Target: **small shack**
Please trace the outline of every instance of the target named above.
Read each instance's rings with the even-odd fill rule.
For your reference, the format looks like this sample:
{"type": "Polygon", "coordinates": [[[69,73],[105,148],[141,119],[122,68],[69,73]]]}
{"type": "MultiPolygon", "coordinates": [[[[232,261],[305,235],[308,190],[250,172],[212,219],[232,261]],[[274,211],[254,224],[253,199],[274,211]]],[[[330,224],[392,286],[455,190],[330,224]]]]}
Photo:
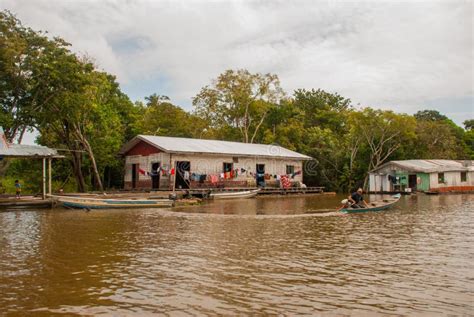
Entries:
{"type": "Polygon", "coordinates": [[[369,175],[369,191],[374,193],[415,191],[432,192],[461,192],[474,191],[474,166],[472,161],[442,160],[401,160],[399,161],[391,161],[370,172],[369,175]]]}
{"type": "Polygon", "coordinates": [[[42,159],[42,196],[44,200],[46,197],[46,193],[52,194],[52,182],[51,178],[52,172],[52,159],[59,158],[64,158],[64,156],[58,154],[56,150],[44,146],[34,145],[11,144],[7,141],[2,127],[0,127],[0,160],[7,158],[42,159]],[[48,175],[48,182],[47,179],[47,173],[48,175]]]}
{"type": "Polygon", "coordinates": [[[253,187],[257,186],[277,186],[283,174],[284,182],[303,182],[303,162],[313,158],[276,145],[254,144],[224,141],[160,136],[138,135],[123,146],[120,153],[125,157],[125,174],[124,185],[125,189],[161,189],[165,190],[197,188],[253,187]]]}

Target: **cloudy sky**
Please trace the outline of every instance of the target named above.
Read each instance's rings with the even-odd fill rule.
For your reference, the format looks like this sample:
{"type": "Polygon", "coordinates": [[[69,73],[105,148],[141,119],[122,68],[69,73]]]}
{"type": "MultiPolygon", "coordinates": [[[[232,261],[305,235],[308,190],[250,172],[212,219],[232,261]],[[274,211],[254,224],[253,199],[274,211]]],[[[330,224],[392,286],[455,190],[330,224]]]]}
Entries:
{"type": "Polygon", "coordinates": [[[153,93],[169,96],[173,102],[191,110],[191,99],[201,88],[226,69],[245,68],[253,72],[276,73],[280,78],[283,88],[290,94],[296,88],[320,88],[346,96],[356,104],[410,113],[427,108],[436,109],[446,114],[459,124],[466,119],[474,117],[473,1],[342,2],[333,1],[145,1],[0,0],[0,8],[12,11],[25,25],[60,36],[73,44],[73,50],[93,57],[100,68],[116,75],[124,91],[134,100],[139,100],[153,93]]]}

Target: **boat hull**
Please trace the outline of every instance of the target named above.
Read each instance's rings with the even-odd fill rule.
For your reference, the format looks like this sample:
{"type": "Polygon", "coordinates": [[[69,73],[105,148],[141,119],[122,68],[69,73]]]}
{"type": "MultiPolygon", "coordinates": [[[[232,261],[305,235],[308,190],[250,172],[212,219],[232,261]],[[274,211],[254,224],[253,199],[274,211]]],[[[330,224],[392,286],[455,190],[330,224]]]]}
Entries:
{"type": "Polygon", "coordinates": [[[160,208],[171,207],[174,205],[174,201],[166,199],[158,200],[147,200],[113,199],[80,198],[74,197],[65,197],[57,196],[53,197],[57,202],[68,208],[87,209],[119,209],[142,208],[160,208]]]}
{"type": "Polygon", "coordinates": [[[237,192],[229,192],[215,193],[211,193],[210,196],[211,198],[220,200],[223,199],[237,199],[250,198],[254,197],[258,195],[259,190],[258,189],[256,190],[245,191],[237,192]]]}
{"type": "Polygon", "coordinates": [[[367,208],[345,208],[341,210],[344,213],[354,213],[369,212],[373,212],[386,210],[388,209],[398,202],[401,196],[400,194],[397,194],[392,196],[390,200],[387,201],[387,203],[367,208]]]}

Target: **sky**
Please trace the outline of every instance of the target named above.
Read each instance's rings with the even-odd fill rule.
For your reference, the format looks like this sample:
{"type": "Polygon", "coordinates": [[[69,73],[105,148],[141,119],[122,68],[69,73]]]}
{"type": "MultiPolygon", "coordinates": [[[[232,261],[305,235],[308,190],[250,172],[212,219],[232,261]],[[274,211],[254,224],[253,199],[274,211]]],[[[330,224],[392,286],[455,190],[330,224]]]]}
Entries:
{"type": "MultiPolygon", "coordinates": [[[[91,57],[99,68],[116,75],[122,89],[134,102],[154,93],[169,96],[173,102],[188,110],[192,109],[192,97],[221,73],[228,69],[247,69],[252,72],[277,74],[285,91],[290,95],[297,88],[320,88],[350,98],[356,107],[371,107],[412,114],[419,110],[434,109],[448,116],[461,126],[464,120],[474,118],[474,1],[386,1],[364,2],[341,1],[146,1],[0,0],[0,8],[11,10],[25,25],[63,38],[72,44],[72,51],[91,57]]],[[[28,136],[26,142],[32,142],[34,136],[28,136]]]]}

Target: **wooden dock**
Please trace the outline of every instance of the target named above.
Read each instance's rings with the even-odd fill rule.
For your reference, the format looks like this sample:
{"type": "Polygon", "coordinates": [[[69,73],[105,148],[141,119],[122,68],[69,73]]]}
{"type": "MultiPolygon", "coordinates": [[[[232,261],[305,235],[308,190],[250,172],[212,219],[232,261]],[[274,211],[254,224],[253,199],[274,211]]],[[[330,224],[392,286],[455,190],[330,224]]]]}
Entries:
{"type": "MultiPolygon", "coordinates": [[[[267,188],[260,188],[258,195],[277,195],[300,194],[324,194],[324,187],[314,187],[298,188],[294,187],[285,189],[279,188],[265,187],[267,188]]],[[[185,190],[189,195],[194,196],[206,197],[210,192],[229,192],[246,191],[258,189],[255,187],[232,187],[230,188],[194,188],[185,190]]]]}
{"type": "Polygon", "coordinates": [[[48,199],[43,199],[40,197],[27,196],[20,199],[14,198],[16,197],[0,198],[0,210],[4,211],[5,210],[17,209],[40,208],[52,208],[53,204],[52,200],[48,199]]]}

